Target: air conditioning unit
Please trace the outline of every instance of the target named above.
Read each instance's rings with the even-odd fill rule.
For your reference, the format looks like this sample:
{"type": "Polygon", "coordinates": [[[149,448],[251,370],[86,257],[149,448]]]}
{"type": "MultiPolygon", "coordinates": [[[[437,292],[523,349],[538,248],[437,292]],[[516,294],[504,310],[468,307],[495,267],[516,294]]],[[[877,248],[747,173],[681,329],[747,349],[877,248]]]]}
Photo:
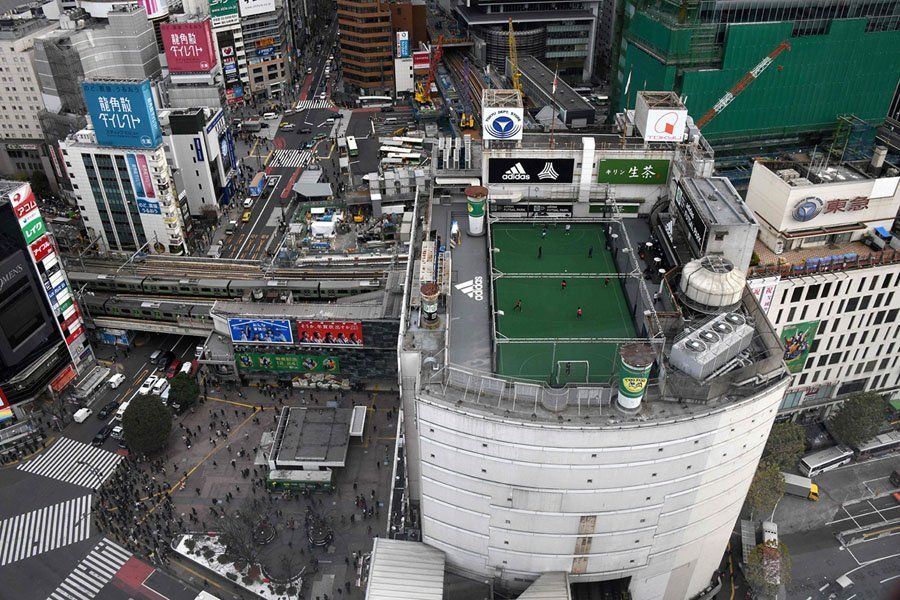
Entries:
{"type": "Polygon", "coordinates": [[[714,317],[673,344],[669,359],[670,365],[699,380],[704,380],[749,347],[755,330],[741,314],[728,312],[714,317]]]}

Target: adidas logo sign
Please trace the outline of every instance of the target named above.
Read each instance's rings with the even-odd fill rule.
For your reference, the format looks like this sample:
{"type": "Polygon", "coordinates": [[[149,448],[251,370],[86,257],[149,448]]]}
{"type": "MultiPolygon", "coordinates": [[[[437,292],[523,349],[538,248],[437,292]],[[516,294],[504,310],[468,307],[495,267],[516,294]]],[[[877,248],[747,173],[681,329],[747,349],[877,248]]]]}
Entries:
{"type": "Polygon", "coordinates": [[[502,175],[502,180],[513,181],[530,181],[531,177],[525,170],[521,163],[517,162],[502,175]]]}
{"type": "Polygon", "coordinates": [[[479,276],[471,280],[466,281],[456,285],[454,287],[462,293],[477,301],[483,300],[483,277],[479,276]]]}
{"type": "Polygon", "coordinates": [[[552,162],[546,162],[545,165],[538,175],[538,180],[546,180],[548,179],[554,181],[559,178],[559,174],[555,170],[552,162]]]}

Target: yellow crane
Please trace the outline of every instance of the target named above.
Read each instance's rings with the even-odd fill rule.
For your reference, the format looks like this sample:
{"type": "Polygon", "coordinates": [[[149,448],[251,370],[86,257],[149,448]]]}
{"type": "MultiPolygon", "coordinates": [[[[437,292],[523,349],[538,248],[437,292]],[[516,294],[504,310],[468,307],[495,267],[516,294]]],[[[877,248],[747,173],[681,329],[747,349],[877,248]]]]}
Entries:
{"type": "Polygon", "coordinates": [[[522,93],[521,79],[521,75],[518,69],[517,54],[517,48],[514,28],[511,16],[508,20],[509,33],[508,34],[509,58],[511,70],[511,77],[513,88],[522,93]]]}

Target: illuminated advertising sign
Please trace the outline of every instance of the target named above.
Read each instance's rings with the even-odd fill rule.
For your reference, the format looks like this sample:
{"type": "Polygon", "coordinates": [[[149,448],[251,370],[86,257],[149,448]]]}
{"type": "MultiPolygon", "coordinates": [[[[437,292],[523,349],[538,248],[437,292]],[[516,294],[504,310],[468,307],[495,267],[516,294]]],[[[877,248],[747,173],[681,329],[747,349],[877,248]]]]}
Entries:
{"type": "Polygon", "coordinates": [[[244,17],[272,12],[276,10],[275,0],[239,0],[240,14],[244,17]]]}
{"type": "Polygon", "coordinates": [[[159,202],[145,198],[136,198],[138,210],[141,214],[161,215],[161,207],[159,202]]]}
{"type": "Polygon", "coordinates": [[[300,354],[245,353],[239,352],[234,354],[238,369],[246,371],[263,371],[307,373],[312,372],[322,372],[339,373],[339,358],[331,356],[300,354]]]}
{"type": "Polygon", "coordinates": [[[238,5],[238,0],[209,0],[210,14],[213,26],[221,26],[239,22],[238,5]]]}
{"type": "Polygon", "coordinates": [[[787,326],[782,330],[781,339],[785,349],[783,359],[790,373],[796,374],[803,370],[820,321],[810,321],[787,326]]]}
{"type": "Polygon", "coordinates": [[[138,0],[138,4],[147,11],[147,16],[151,19],[163,16],[169,13],[167,0],[138,0]]]}
{"type": "Polygon", "coordinates": [[[137,155],[137,162],[140,175],[140,179],[144,187],[144,191],[147,198],[155,198],[155,195],[146,156],[144,155],[137,155]]]}
{"type": "Polygon", "coordinates": [[[84,96],[96,135],[98,143],[103,146],[129,148],[157,148],[163,139],[149,80],[145,80],[139,83],[119,82],[114,83],[98,82],[86,82],[82,84],[84,96]]]}
{"type": "Polygon", "coordinates": [[[48,236],[43,236],[30,245],[30,251],[35,262],[40,262],[45,258],[54,253],[54,250],[48,236]]]}
{"type": "Polygon", "coordinates": [[[11,419],[13,416],[12,410],[7,399],[5,394],[0,387],[0,422],[2,422],[11,419]]]}
{"type": "Polygon", "coordinates": [[[669,168],[669,160],[643,159],[601,159],[598,168],[598,183],[649,185],[662,185],[667,184],[669,168]]]}
{"type": "Polygon", "coordinates": [[[397,58],[410,58],[410,46],[409,31],[399,31],[397,34],[397,45],[396,50],[397,58]]]}
{"type": "Polygon", "coordinates": [[[57,393],[64,389],[70,382],[74,380],[76,376],[76,371],[71,363],[51,381],[50,386],[53,391],[57,393]]]}
{"type": "Polygon", "coordinates": [[[331,346],[363,346],[362,324],[358,322],[334,321],[297,321],[297,344],[302,345],[331,346]]]}
{"type": "Polygon", "coordinates": [[[30,244],[46,234],[46,228],[42,218],[41,217],[37,217],[23,227],[22,230],[24,236],[27,244],[30,244]]]}
{"type": "Polygon", "coordinates": [[[226,98],[229,103],[234,103],[243,101],[244,91],[242,85],[234,85],[231,87],[226,89],[226,98]]]}
{"type": "Polygon", "coordinates": [[[229,320],[232,342],[240,344],[293,344],[291,323],[287,320],[253,319],[233,318],[229,320]]]}
{"type": "Polygon", "coordinates": [[[425,69],[430,69],[430,51],[417,51],[412,53],[413,65],[414,70],[425,69]]]}
{"type": "Polygon", "coordinates": [[[482,131],[483,138],[487,140],[522,140],[524,125],[523,109],[515,107],[505,108],[501,107],[483,108],[482,131]]]}
{"type": "Polygon", "coordinates": [[[488,183],[504,184],[569,184],[573,183],[574,159],[542,158],[490,158],[488,164],[488,183]]]}
{"type": "Polygon", "coordinates": [[[210,21],[205,20],[200,22],[178,23],[162,23],[160,28],[169,70],[173,73],[206,72],[217,64],[217,60],[213,41],[210,21]]]}

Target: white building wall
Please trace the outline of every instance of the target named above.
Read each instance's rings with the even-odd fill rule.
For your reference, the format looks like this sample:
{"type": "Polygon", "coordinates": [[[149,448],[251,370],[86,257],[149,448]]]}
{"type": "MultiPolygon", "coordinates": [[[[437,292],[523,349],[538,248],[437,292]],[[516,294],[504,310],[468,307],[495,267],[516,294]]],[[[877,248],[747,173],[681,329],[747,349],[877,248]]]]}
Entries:
{"type": "Polygon", "coordinates": [[[788,381],[755,398],[679,421],[614,428],[564,426],[553,423],[522,422],[474,412],[419,396],[416,403],[421,473],[422,540],[446,552],[450,568],[482,577],[497,578],[506,586],[519,589],[545,571],[567,571],[576,579],[600,580],[631,576],[634,599],[684,599],[708,585],[738,515],[788,381]]]}
{"type": "Polygon", "coordinates": [[[900,397],[900,262],[887,265],[786,278],[779,281],[767,315],[780,335],[788,325],[816,321],[820,323],[803,370],[793,375],[790,388],[785,396],[782,412],[799,413],[812,408],[817,416],[822,405],[853,392],[867,390],[883,392],[892,397],[900,397]]]}

